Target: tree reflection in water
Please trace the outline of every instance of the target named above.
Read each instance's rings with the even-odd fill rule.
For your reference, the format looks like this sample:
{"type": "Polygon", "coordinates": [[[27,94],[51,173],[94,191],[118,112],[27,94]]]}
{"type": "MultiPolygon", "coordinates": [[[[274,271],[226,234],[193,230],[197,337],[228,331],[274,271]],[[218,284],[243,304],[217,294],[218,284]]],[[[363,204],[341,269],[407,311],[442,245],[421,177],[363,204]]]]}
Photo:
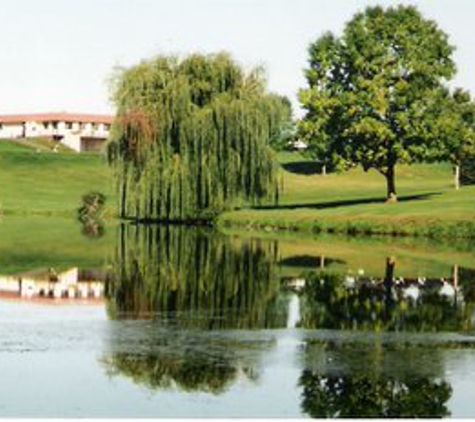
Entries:
{"type": "Polygon", "coordinates": [[[114,319],[132,318],[149,318],[177,324],[181,327],[191,327],[207,329],[257,329],[286,327],[288,295],[280,289],[279,279],[276,275],[277,242],[267,242],[259,240],[225,236],[204,228],[175,226],[140,226],[122,225],[120,231],[120,238],[115,266],[115,281],[109,284],[107,291],[109,316],[114,319]]]}
{"type": "Polygon", "coordinates": [[[256,369],[234,356],[231,350],[229,354],[224,353],[218,359],[195,350],[191,350],[183,355],[168,353],[141,354],[133,353],[111,353],[102,360],[111,376],[119,375],[128,377],[136,383],[140,384],[152,390],[177,388],[182,391],[193,392],[206,392],[216,394],[222,393],[233,383],[237,381],[239,377],[244,377],[250,380],[255,380],[258,376],[256,369]]]}
{"type": "Polygon", "coordinates": [[[475,297],[473,290],[473,279],[468,280],[464,278],[458,286],[453,286],[454,280],[436,279],[408,279],[396,278],[394,274],[396,265],[393,259],[387,258],[385,277],[381,279],[347,276],[340,274],[322,271],[307,274],[305,287],[301,292],[301,308],[302,312],[300,326],[304,328],[319,328],[400,331],[474,331],[475,297]]]}
{"type": "Polygon", "coordinates": [[[103,361],[111,375],[124,375],[150,389],[177,388],[182,391],[221,394],[241,378],[254,380],[259,377],[263,362],[271,348],[279,347],[279,343],[255,330],[287,327],[290,299],[298,297],[300,313],[296,327],[308,329],[334,329],[342,339],[337,342],[322,341],[316,345],[308,339],[294,350],[301,359],[301,373],[298,383],[302,392],[301,411],[313,417],[415,417],[440,417],[449,415],[447,403],[451,395],[451,387],[445,379],[443,355],[429,344],[413,347],[397,341],[391,345],[369,337],[387,332],[408,332],[471,331],[475,295],[470,283],[462,277],[452,296],[442,293],[446,280],[402,280],[395,277],[396,261],[388,257],[384,278],[376,279],[369,277],[349,277],[324,270],[305,274],[304,287],[292,288],[281,283],[277,273],[278,243],[224,236],[203,228],[122,226],[119,232],[114,279],[107,287],[108,308],[111,319],[121,322],[109,337],[110,349],[103,361]],[[365,345],[352,343],[344,333],[364,333],[365,345]],[[136,319],[138,324],[129,326],[125,323],[136,319]],[[134,334],[123,333],[127,326],[134,334]]]}
{"type": "Polygon", "coordinates": [[[416,378],[403,382],[397,379],[379,378],[358,375],[336,376],[325,376],[305,369],[300,380],[303,390],[302,410],[313,418],[340,417],[344,418],[357,417],[387,417],[391,418],[400,417],[443,417],[451,415],[446,406],[451,394],[451,388],[449,384],[442,380],[420,379],[416,378]]]}
{"type": "Polygon", "coordinates": [[[452,393],[451,386],[444,379],[444,361],[445,345],[434,343],[409,344],[401,342],[386,342],[377,336],[369,341],[364,336],[361,340],[307,342],[304,358],[304,368],[299,383],[302,388],[302,410],[313,417],[442,417],[450,415],[447,405],[452,393]]]}
{"type": "MultiPolygon", "coordinates": [[[[267,341],[250,344],[239,341],[204,335],[198,333],[221,330],[282,328],[286,326],[289,294],[281,289],[280,281],[276,274],[277,243],[251,239],[243,240],[236,237],[226,237],[206,228],[175,226],[154,226],[150,227],[126,225],[120,227],[116,256],[114,281],[107,285],[108,313],[113,320],[140,319],[151,320],[155,327],[161,327],[166,331],[152,330],[148,333],[145,348],[153,351],[140,353],[133,350],[133,344],[124,352],[114,352],[102,359],[112,374],[121,373],[150,388],[169,388],[175,386],[186,391],[206,391],[216,393],[224,391],[231,382],[242,376],[248,379],[255,379],[258,373],[256,364],[262,348],[267,349],[269,345],[267,341]],[[176,335],[188,329],[186,336],[176,335]]],[[[123,337],[118,332],[110,340],[120,342],[123,337]]],[[[138,342],[137,348],[144,348],[143,342],[138,342]]],[[[137,330],[144,329],[139,324],[137,330]]]]}

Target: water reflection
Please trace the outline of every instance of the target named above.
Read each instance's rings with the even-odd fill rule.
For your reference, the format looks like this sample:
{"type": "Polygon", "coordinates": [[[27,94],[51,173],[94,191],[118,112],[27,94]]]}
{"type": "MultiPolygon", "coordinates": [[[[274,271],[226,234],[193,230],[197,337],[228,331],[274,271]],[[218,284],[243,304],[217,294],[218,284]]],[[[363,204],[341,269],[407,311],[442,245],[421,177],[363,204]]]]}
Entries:
{"type": "Polygon", "coordinates": [[[299,326],[306,328],[320,328],[406,331],[473,331],[475,324],[475,303],[473,283],[471,277],[464,277],[460,280],[458,268],[455,269],[453,278],[403,278],[395,276],[396,262],[389,257],[386,261],[385,277],[381,278],[347,275],[329,272],[315,272],[307,274],[305,282],[299,292],[302,298],[302,317],[299,326]]]}
{"type": "MultiPolygon", "coordinates": [[[[475,364],[475,341],[473,336],[475,320],[475,274],[473,270],[449,264],[420,267],[417,263],[409,267],[399,257],[383,253],[366,260],[372,268],[351,261],[351,254],[312,253],[310,248],[250,237],[228,236],[209,229],[193,227],[148,227],[125,225],[118,227],[114,252],[102,269],[63,266],[16,272],[0,277],[0,298],[13,297],[22,304],[40,297],[47,303],[77,303],[86,298],[91,302],[103,300],[107,313],[98,321],[76,319],[80,312],[70,316],[68,324],[46,306],[43,310],[49,317],[29,325],[29,315],[40,315],[37,311],[18,308],[21,315],[10,317],[9,324],[0,324],[0,351],[5,363],[13,352],[37,350],[44,354],[66,350],[71,357],[76,350],[80,364],[84,350],[92,350],[90,370],[109,380],[101,385],[106,394],[130,392],[147,397],[140,404],[153,416],[151,403],[164,405],[163,397],[176,403],[176,416],[201,416],[209,409],[221,409],[220,416],[282,416],[285,408],[290,410],[285,416],[338,417],[442,417],[461,413],[453,403],[460,399],[459,374],[468,373],[475,364]],[[253,399],[255,408],[245,408],[244,403],[253,399]],[[232,408],[224,410],[224,403],[234,403],[232,408]]],[[[67,359],[58,352],[54,359],[67,359]]],[[[466,407],[475,414],[472,402],[466,407]]]]}
{"type": "Polygon", "coordinates": [[[124,326],[112,331],[109,337],[109,351],[102,360],[109,374],[127,377],[150,389],[174,389],[222,394],[243,378],[256,382],[262,377],[269,357],[284,350],[297,360],[300,374],[294,381],[301,392],[301,412],[313,417],[400,417],[441,417],[449,415],[448,402],[452,393],[451,385],[445,378],[445,352],[454,347],[472,347],[472,339],[419,342],[424,337],[416,337],[416,344],[408,335],[412,332],[472,332],[474,318],[473,274],[469,270],[454,268],[453,277],[426,278],[422,276],[401,278],[397,276],[397,261],[391,257],[382,262],[384,277],[373,277],[361,271],[356,275],[328,269],[345,262],[337,258],[304,255],[281,257],[278,243],[246,238],[228,237],[201,228],[124,226],[120,229],[113,282],[107,288],[109,316],[116,321],[144,320],[149,322],[134,327],[134,335],[124,334],[124,326]],[[363,336],[358,341],[344,333],[361,332],[363,336]],[[381,332],[397,332],[400,337],[381,337],[381,332]],[[282,275],[289,267],[295,270],[293,276],[282,275]],[[273,334],[268,331],[247,331],[281,329],[273,334]],[[295,329],[305,329],[300,336],[295,329]]]}
{"type": "Polygon", "coordinates": [[[57,269],[52,267],[47,269],[43,268],[27,271],[23,271],[9,275],[0,275],[0,298],[17,300],[20,299],[47,302],[52,300],[65,299],[70,303],[74,300],[89,300],[102,301],[104,292],[104,284],[107,279],[107,272],[101,269],[86,269],[75,267],[64,269],[57,269]]]}
{"type": "Polygon", "coordinates": [[[166,323],[205,329],[245,328],[258,329],[286,327],[288,304],[289,294],[282,290],[276,272],[275,262],[277,254],[277,244],[253,239],[249,240],[227,237],[202,228],[170,227],[150,227],[122,226],[116,257],[115,276],[116,282],[110,285],[107,293],[109,298],[109,314],[113,319],[134,318],[150,318],[166,323]]]}
{"type": "MultiPolygon", "coordinates": [[[[446,379],[446,365],[449,351],[468,345],[450,341],[439,337],[407,337],[403,335],[398,339],[391,335],[384,337],[376,336],[371,339],[359,338],[309,339],[305,345],[303,370],[298,383],[302,386],[302,410],[313,417],[444,417],[452,414],[448,407],[453,392],[450,384],[446,379]]],[[[468,347],[473,348],[472,342],[468,347]]]]}

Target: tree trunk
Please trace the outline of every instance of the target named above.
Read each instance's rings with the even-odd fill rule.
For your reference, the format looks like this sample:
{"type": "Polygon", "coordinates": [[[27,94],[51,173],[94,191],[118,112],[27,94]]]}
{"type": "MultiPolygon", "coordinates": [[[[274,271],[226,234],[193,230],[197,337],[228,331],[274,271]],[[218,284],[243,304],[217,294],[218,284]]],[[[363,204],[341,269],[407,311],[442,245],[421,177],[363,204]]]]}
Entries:
{"type": "Polygon", "coordinates": [[[124,177],[122,185],[121,199],[120,208],[120,217],[125,219],[126,215],[126,211],[127,191],[127,176],[126,174],[122,177],[124,177]]]}
{"type": "Polygon", "coordinates": [[[387,202],[397,202],[397,197],[395,181],[395,170],[394,166],[390,166],[385,174],[387,183],[387,202]]]}
{"type": "Polygon", "coordinates": [[[323,165],[322,168],[322,175],[325,176],[326,176],[327,172],[326,169],[326,165],[323,165]]]}
{"type": "Polygon", "coordinates": [[[389,318],[391,313],[390,311],[393,303],[392,290],[393,285],[394,281],[394,275],[395,271],[396,261],[395,257],[387,257],[386,262],[384,281],[385,295],[386,317],[389,318]]]}
{"type": "Polygon", "coordinates": [[[454,185],[456,190],[459,190],[460,186],[460,167],[457,163],[454,168],[454,185]]]}
{"type": "Polygon", "coordinates": [[[384,283],[386,287],[391,288],[393,284],[394,276],[396,261],[395,257],[387,257],[386,262],[385,272],[384,283]]]}

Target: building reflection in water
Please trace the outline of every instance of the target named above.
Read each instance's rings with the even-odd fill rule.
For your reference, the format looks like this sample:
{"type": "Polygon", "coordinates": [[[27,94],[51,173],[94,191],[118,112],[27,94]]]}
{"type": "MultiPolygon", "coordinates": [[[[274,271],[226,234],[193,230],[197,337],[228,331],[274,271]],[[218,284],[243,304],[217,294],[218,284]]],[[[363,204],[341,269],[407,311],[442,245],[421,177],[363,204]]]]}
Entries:
{"type": "Polygon", "coordinates": [[[20,299],[49,302],[52,303],[52,298],[56,301],[67,298],[68,302],[81,300],[96,301],[103,302],[104,296],[104,288],[107,278],[107,274],[104,270],[84,269],[74,267],[66,270],[58,271],[53,268],[45,269],[38,269],[6,276],[4,275],[0,276],[0,299],[20,299]]]}

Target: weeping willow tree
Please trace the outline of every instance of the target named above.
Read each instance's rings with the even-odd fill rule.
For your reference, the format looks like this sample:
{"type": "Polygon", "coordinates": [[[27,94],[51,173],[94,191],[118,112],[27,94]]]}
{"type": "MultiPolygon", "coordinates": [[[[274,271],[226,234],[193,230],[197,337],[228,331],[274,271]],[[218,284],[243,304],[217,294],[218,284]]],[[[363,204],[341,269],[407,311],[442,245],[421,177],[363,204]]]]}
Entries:
{"type": "Polygon", "coordinates": [[[118,70],[113,81],[113,98],[117,107],[117,115],[108,149],[109,162],[115,167],[119,192],[121,217],[142,220],[175,221],[208,220],[240,200],[258,202],[266,197],[278,200],[278,167],[269,144],[289,121],[288,103],[278,96],[267,92],[261,69],[246,72],[225,53],[210,55],[192,55],[182,60],[175,57],[160,57],[142,62],[130,68],[118,70]]]}
{"type": "Polygon", "coordinates": [[[106,286],[109,316],[114,319],[127,318],[151,318],[161,321],[163,327],[168,323],[185,328],[201,328],[209,330],[228,328],[236,329],[281,328],[286,326],[288,303],[288,295],[282,290],[275,263],[278,252],[276,243],[252,239],[242,240],[222,235],[200,227],[121,225],[119,230],[113,281],[106,286]]]}

